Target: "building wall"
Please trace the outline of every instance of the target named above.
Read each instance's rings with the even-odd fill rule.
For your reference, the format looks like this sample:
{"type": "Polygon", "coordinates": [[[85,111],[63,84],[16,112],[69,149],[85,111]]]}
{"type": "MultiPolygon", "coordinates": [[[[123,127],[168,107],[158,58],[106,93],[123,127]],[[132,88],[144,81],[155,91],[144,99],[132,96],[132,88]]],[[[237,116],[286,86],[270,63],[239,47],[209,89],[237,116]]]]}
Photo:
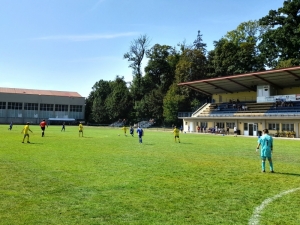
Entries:
{"type": "Polygon", "coordinates": [[[278,94],[278,95],[282,95],[295,94],[300,94],[300,87],[293,87],[291,88],[286,88],[277,90],[278,94]]]}
{"type": "Polygon", "coordinates": [[[84,119],[85,105],[85,97],[77,97],[55,96],[51,96],[28,94],[2,93],[0,93],[0,102],[6,102],[6,109],[0,109],[0,123],[9,123],[12,121],[17,124],[28,122],[35,124],[39,123],[40,119],[47,119],[51,117],[65,118],[84,119]],[[15,110],[13,109],[8,109],[8,102],[18,103],[22,103],[22,109],[15,110]],[[24,110],[25,103],[31,103],[38,104],[37,110],[24,110]],[[40,110],[41,104],[53,104],[53,111],[46,111],[40,110]],[[68,111],[55,111],[55,105],[68,105],[68,111]],[[82,110],[79,112],[73,112],[69,110],[71,105],[77,106],[81,106],[82,110]]]}
{"type": "MultiPolygon", "coordinates": [[[[239,99],[241,101],[256,101],[257,95],[257,93],[252,91],[248,91],[248,92],[227,93],[216,94],[212,95],[212,100],[213,98],[215,103],[229,102],[230,99],[233,100],[239,99]]],[[[296,94],[300,94],[300,87],[294,87],[290,88],[278,89],[276,95],[283,95],[296,94]]]]}
{"type": "MultiPolygon", "coordinates": [[[[183,118],[183,124],[184,124],[183,128],[185,132],[197,132],[195,127],[202,123],[207,123],[207,129],[215,127],[219,123],[224,123],[224,127],[225,131],[228,123],[234,124],[240,132],[241,135],[249,136],[258,136],[258,131],[262,131],[264,128],[269,130],[269,134],[273,135],[278,132],[290,132],[282,128],[283,124],[288,125],[293,125],[294,129],[292,130],[296,132],[296,137],[300,137],[300,119],[298,118],[293,119],[289,118],[289,119],[284,118],[280,119],[271,118],[265,117],[267,118],[252,118],[254,117],[246,118],[234,118],[230,119],[226,118],[196,118],[190,117],[192,118],[183,118]],[[249,124],[257,125],[257,130],[251,135],[249,133],[249,124]],[[279,124],[279,130],[273,129],[269,129],[269,128],[269,124],[279,124]],[[247,124],[248,130],[244,130],[244,126],[245,122],[247,124]]],[[[230,133],[233,133],[233,127],[230,128],[230,133]]]]}
{"type": "Polygon", "coordinates": [[[229,102],[230,98],[232,100],[240,99],[239,100],[243,102],[244,101],[256,101],[257,93],[253,91],[248,91],[250,92],[246,92],[228,93],[216,94],[212,95],[212,99],[216,100],[215,101],[215,103],[229,102]]]}

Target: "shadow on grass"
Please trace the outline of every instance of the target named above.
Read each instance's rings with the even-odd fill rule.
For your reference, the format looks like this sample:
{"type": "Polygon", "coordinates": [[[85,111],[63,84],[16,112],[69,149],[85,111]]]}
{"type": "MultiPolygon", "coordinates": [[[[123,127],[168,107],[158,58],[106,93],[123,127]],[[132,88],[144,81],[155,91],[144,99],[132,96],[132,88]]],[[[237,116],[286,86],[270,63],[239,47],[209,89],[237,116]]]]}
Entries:
{"type": "Polygon", "coordinates": [[[43,145],[45,143],[41,143],[31,142],[29,143],[21,143],[25,145],[27,144],[30,145],[43,145]]]}
{"type": "Polygon", "coordinates": [[[289,175],[294,176],[300,176],[300,174],[292,173],[276,172],[275,170],[275,174],[289,175]]]}

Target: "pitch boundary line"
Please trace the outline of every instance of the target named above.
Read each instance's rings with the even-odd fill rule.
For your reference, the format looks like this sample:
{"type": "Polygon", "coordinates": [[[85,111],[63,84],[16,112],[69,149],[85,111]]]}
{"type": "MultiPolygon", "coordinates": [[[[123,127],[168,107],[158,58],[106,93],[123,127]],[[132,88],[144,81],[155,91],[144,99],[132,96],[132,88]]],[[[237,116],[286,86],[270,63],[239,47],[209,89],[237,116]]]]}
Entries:
{"type": "Polygon", "coordinates": [[[258,225],[259,223],[260,214],[266,206],[272,202],[273,201],[284,196],[285,195],[292,193],[296,191],[300,190],[300,186],[299,188],[290,189],[290,190],[282,192],[274,196],[263,201],[261,205],[255,208],[254,212],[251,217],[248,224],[251,225],[258,225]]]}

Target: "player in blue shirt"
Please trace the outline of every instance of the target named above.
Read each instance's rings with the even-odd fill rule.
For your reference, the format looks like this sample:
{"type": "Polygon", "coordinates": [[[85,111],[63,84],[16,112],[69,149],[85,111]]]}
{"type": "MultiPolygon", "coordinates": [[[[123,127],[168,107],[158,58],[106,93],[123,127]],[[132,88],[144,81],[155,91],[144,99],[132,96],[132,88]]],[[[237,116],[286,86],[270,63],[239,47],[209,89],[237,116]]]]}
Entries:
{"type": "Polygon", "coordinates": [[[137,131],[139,139],[139,143],[142,143],[142,139],[143,133],[144,133],[142,128],[138,127],[137,131]]]}
{"type": "Polygon", "coordinates": [[[272,159],[273,143],[273,139],[268,133],[268,129],[264,129],[263,131],[263,135],[258,139],[258,143],[256,151],[260,148],[259,147],[261,148],[261,153],[260,153],[262,161],[262,172],[265,172],[265,165],[266,159],[268,159],[270,167],[270,172],[273,173],[274,173],[272,159]]]}
{"type": "Polygon", "coordinates": [[[130,133],[133,138],[134,136],[134,129],[131,125],[130,129],[130,133]]]}

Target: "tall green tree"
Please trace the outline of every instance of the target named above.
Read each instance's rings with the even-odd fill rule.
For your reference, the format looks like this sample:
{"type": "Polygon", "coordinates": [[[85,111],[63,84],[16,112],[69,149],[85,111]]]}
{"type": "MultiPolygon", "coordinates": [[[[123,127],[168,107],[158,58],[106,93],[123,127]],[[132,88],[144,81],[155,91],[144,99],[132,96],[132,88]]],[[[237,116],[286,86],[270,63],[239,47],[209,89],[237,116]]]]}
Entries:
{"type": "Polygon", "coordinates": [[[234,30],[227,32],[224,38],[232,42],[236,45],[239,45],[243,43],[249,43],[256,44],[261,37],[269,28],[269,26],[265,26],[258,24],[260,23],[256,20],[252,21],[251,19],[250,21],[244,22],[238,25],[238,27],[234,30]]]}
{"type": "Polygon", "coordinates": [[[202,35],[203,36],[200,31],[201,30],[198,30],[198,34],[196,39],[193,43],[193,48],[197,49],[203,52],[203,54],[206,54],[207,49],[206,51],[207,44],[205,43],[203,43],[202,35]]]}
{"type": "Polygon", "coordinates": [[[92,105],[91,116],[93,121],[97,123],[107,123],[109,120],[109,116],[105,106],[105,102],[107,98],[110,94],[112,90],[109,81],[99,80],[101,81],[96,82],[92,88],[93,97],[92,95],[91,97],[93,98],[92,105]]]}
{"type": "Polygon", "coordinates": [[[176,124],[178,120],[178,112],[180,108],[180,106],[184,101],[184,96],[179,93],[179,89],[177,85],[174,83],[170,88],[163,100],[163,112],[164,120],[166,124],[170,124],[174,123],[176,124]]]}
{"type": "Polygon", "coordinates": [[[207,62],[206,57],[203,53],[201,49],[192,49],[188,48],[190,49],[186,49],[181,53],[180,58],[176,66],[176,81],[179,82],[185,82],[197,80],[201,79],[206,78],[207,68],[206,70],[207,62]]]}
{"type": "Polygon", "coordinates": [[[117,76],[115,80],[111,82],[110,83],[111,92],[110,93],[107,97],[105,101],[105,108],[109,117],[110,121],[113,121],[121,118],[124,119],[124,118],[128,119],[129,114],[132,109],[132,101],[127,84],[124,80],[124,77],[121,77],[117,76]]]}
{"type": "Polygon", "coordinates": [[[208,53],[208,71],[209,77],[223,76],[230,75],[245,73],[264,70],[264,60],[261,56],[258,47],[259,40],[263,33],[265,33],[268,29],[268,27],[259,25],[258,21],[249,21],[241,23],[235,30],[230,31],[222,38],[218,41],[215,41],[214,44],[215,48],[208,53]]]}
{"type": "Polygon", "coordinates": [[[156,122],[160,125],[163,121],[163,100],[165,95],[164,91],[160,88],[156,89],[154,89],[145,96],[145,101],[147,105],[148,111],[148,118],[155,118],[156,122]]]}
{"type": "Polygon", "coordinates": [[[166,93],[169,87],[173,82],[174,81],[175,73],[176,60],[178,60],[178,57],[176,57],[176,50],[172,47],[171,46],[155,44],[152,48],[147,51],[148,64],[145,68],[145,74],[151,83],[151,87],[155,89],[159,88],[165,93],[166,93]]]}
{"type": "MultiPolygon", "coordinates": [[[[179,60],[176,66],[175,77],[175,82],[177,83],[193,81],[207,78],[207,60],[204,54],[203,49],[200,49],[184,47],[185,48],[181,48],[181,52],[179,60]]],[[[185,100],[178,106],[180,110],[189,111],[193,110],[195,102],[200,102],[204,101],[205,95],[201,93],[185,87],[180,87],[177,94],[182,96],[185,100]]]]}
{"type": "Polygon", "coordinates": [[[141,35],[139,38],[135,39],[131,42],[130,48],[128,52],[124,54],[124,59],[127,59],[130,63],[129,67],[133,69],[133,77],[131,90],[135,99],[140,100],[143,94],[143,93],[139,92],[141,91],[142,79],[142,62],[145,56],[145,55],[150,43],[149,38],[147,35],[141,35]]]}
{"type": "Polygon", "coordinates": [[[262,35],[262,39],[259,45],[259,49],[261,53],[266,60],[266,65],[271,68],[275,68],[280,61],[291,60],[292,65],[300,65],[300,0],[287,0],[283,2],[283,6],[277,10],[270,10],[268,15],[260,19],[259,22],[262,25],[267,26],[271,26],[272,29],[270,29],[262,35]]]}
{"type": "Polygon", "coordinates": [[[89,95],[85,100],[85,121],[90,122],[94,122],[93,118],[92,117],[92,107],[94,99],[94,93],[92,90],[89,95]]]}

